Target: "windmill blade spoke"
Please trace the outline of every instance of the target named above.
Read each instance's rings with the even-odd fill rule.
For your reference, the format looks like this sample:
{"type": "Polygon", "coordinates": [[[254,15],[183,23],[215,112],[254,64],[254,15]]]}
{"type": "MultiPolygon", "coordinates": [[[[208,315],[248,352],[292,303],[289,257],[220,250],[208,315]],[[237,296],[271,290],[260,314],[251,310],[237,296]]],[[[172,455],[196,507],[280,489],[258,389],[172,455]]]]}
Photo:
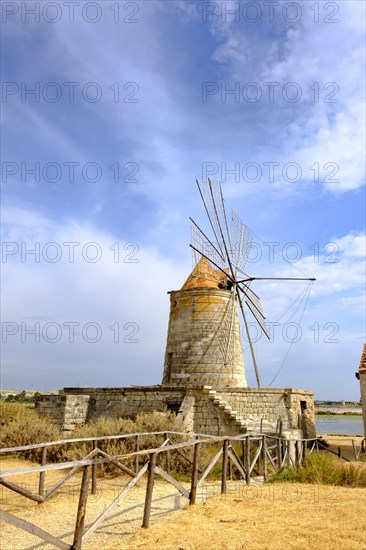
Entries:
{"type": "Polygon", "coordinates": [[[212,278],[207,270],[201,274],[208,278],[218,283],[219,281],[224,282],[230,277],[227,272],[226,263],[218,250],[215,246],[206,236],[194,221],[190,217],[191,223],[191,243],[193,266],[196,270],[202,257],[206,259],[216,271],[217,270],[222,273],[220,277],[217,273],[212,278]]]}
{"type": "Polygon", "coordinates": [[[198,184],[203,202],[212,228],[214,233],[217,244],[222,256],[226,258],[226,262],[229,263],[230,259],[228,251],[230,247],[230,237],[222,194],[220,185],[213,183],[208,178],[208,182],[204,184],[198,184]]]}
{"type": "Polygon", "coordinates": [[[191,243],[195,248],[201,252],[207,257],[211,258],[214,262],[222,267],[226,264],[225,259],[213,242],[209,239],[195,222],[192,218],[189,218],[191,223],[191,243]]]}
{"type": "Polygon", "coordinates": [[[253,307],[252,303],[249,300],[245,299],[245,302],[261,328],[264,333],[267,337],[269,340],[270,338],[269,333],[263,317],[259,315],[257,309],[253,307]]]}
{"type": "Polygon", "coordinates": [[[227,218],[226,214],[225,203],[222,192],[221,183],[219,187],[220,193],[221,205],[222,215],[223,213],[223,218],[225,225],[225,229],[228,241],[227,241],[229,246],[229,250],[231,250],[231,244],[230,233],[229,231],[227,218]]]}
{"type": "Polygon", "coordinates": [[[245,296],[245,300],[250,302],[252,306],[253,307],[257,310],[258,314],[264,319],[265,318],[259,296],[248,286],[248,285],[244,284],[242,285],[238,285],[240,289],[244,294],[245,296]]]}
{"type": "Polygon", "coordinates": [[[260,299],[256,293],[250,289],[250,287],[246,285],[238,285],[239,289],[243,292],[245,302],[248,307],[259,325],[264,333],[269,340],[269,333],[267,327],[265,323],[265,318],[262,307],[260,299]]]}
{"type": "Polygon", "coordinates": [[[253,362],[257,383],[258,389],[260,386],[260,381],[258,369],[254,352],[253,345],[251,340],[248,326],[244,310],[242,299],[240,295],[240,292],[237,292],[238,301],[239,301],[240,308],[245,326],[247,336],[249,344],[253,362]]]}
{"type": "Polygon", "coordinates": [[[196,181],[205,209],[207,215],[214,235],[216,240],[217,246],[219,248],[221,256],[224,256],[224,248],[218,225],[215,213],[215,209],[213,201],[209,183],[205,183],[207,184],[199,183],[197,179],[196,181]]]}
{"type": "Polygon", "coordinates": [[[253,237],[249,229],[242,221],[233,208],[232,210],[232,240],[231,238],[233,264],[235,265],[237,270],[243,274],[245,274],[245,267],[251,251],[253,243],[253,237]]]}

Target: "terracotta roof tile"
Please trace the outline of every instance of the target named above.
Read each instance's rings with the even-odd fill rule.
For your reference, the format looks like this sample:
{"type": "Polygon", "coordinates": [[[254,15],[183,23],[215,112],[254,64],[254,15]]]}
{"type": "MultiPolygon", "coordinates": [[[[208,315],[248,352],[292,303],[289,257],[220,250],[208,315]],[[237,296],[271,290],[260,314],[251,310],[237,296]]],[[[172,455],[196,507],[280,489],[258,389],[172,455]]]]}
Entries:
{"type": "Polygon", "coordinates": [[[366,372],[366,342],[363,347],[363,351],[361,357],[359,368],[359,372],[366,372]]]}
{"type": "Polygon", "coordinates": [[[196,265],[180,290],[186,290],[196,288],[218,288],[219,283],[226,282],[226,278],[224,274],[219,270],[215,270],[211,265],[206,258],[202,257],[196,265]]]}

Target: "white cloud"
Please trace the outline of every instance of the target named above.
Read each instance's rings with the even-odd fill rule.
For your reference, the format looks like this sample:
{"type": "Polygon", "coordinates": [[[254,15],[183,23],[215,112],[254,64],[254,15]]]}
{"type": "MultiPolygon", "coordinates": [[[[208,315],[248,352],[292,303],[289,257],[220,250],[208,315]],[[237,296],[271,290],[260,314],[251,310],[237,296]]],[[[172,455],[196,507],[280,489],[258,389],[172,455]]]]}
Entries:
{"type": "MultiPolygon", "coordinates": [[[[364,38],[364,23],[365,3],[352,1],[342,3],[336,24],[314,23],[314,14],[304,7],[301,22],[295,27],[281,28],[281,16],[271,26],[278,31],[271,36],[265,34],[266,27],[263,23],[262,33],[253,33],[243,19],[236,23],[233,17],[228,18],[224,24],[218,14],[211,23],[211,33],[218,43],[211,58],[220,64],[218,70],[220,76],[224,73],[226,82],[240,81],[243,85],[249,81],[257,82],[266,93],[264,82],[276,83],[274,102],[259,114],[271,121],[275,114],[281,115],[278,119],[278,140],[267,145],[265,154],[281,156],[282,162],[298,162],[305,173],[311,174],[308,169],[315,163],[319,163],[319,179],[327,190],[339,193],[359,188],[365,184],[364,155],[365,151],[364,64],[365,57],[364,38]],[[300,92],[300,101],[293,103],[284,100],[281,91],[284,84],[295,82],[300,92]],[[328,163],[336,163],[335,172],[328,163]]],[[[279,6],[276,13],[282,13],[279,6]]]]}
{"type": "MultiPolygon", "coordinates": [[[[34,336],[28,335],[25,343],[21,342],[21,329],[3,345],[3,382],[23,372],[24,380],[33,379],[35,384],[43,379],[43,385],[103,384],[102,378],[107,385],[127,385],[135,383],[159,383],[162,373],[169,308],[168,290],[181,286],[191,265],[181,264],[160,256],[154,249],[135,246],[124,247],[125,243],[115,235],[100,231],[89,224],[71,222],[59,225],[33,212],[22,212],[18,209],[5,213],[5,234],[20,246],[18,253],[8,257],[3,267],[3,322],[26,323],[29,328],[40,322],[42,328],[49,322],[57,323],[62,329],[62,339],[53,344],[43,340],[38,344],[34,344],[34,336]],[[82,336],[82,328],[90,322],[99,324],[103,336],[97,344],[87,343],[82,336]],[[121,340],[133,331],[133,326],[138,327],[138,343],[114,343],[112,325],[119,324],[121,340]],[[26,243],[28,250],[35,247],[35,241],[40,242],[40,254],[37,260],[33,254],[24,255],[21,262],[21,242],[26,243]],[[46,247],[51,242],[57,244],[63,256],[55,264],[47,258],[55,258],[55,247],[46,247]],[[75,342],[70,344],[68,322],[80,323],[75,327],[75,342]],[[70,242],[74,243],[74,262],[69,262],[70,242]],[[101,259],[95,263],[87,261],[101,251],[101,259]],[[119,261],[115,262],[118,242],[119,261]],[[87,243],[96,243],[88,248],[87,243]],[[127,263],[136,259],[138,263],[127,263]]],[[[50,328],[50,339],[55,334],[50,328]]]]}

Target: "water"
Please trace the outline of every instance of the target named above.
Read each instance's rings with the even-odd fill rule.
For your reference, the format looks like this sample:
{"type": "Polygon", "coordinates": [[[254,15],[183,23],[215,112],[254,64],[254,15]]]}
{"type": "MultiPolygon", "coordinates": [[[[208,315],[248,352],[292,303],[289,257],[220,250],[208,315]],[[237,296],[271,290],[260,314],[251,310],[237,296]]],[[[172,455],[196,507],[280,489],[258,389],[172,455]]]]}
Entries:
{"type": "Polygon", "coordinates": [[[357,435],[363,435],[363,421],[361,415],[343,415],[332,414],[328,415],[316,415],[316,430],[317,434],[334,434],[357,435]]]}

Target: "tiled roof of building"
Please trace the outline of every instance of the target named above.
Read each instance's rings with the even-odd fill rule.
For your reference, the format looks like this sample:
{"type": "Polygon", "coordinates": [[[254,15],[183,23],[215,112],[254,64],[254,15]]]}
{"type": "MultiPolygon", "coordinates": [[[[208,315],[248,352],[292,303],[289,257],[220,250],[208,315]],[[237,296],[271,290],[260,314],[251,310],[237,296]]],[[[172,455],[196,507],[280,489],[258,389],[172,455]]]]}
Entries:
{"type": "Polygon", "coordinates": [[[363,347],[363,351],[361,357],[359,368],[359,372],[366,372],[366,342],[363,347]]]}

